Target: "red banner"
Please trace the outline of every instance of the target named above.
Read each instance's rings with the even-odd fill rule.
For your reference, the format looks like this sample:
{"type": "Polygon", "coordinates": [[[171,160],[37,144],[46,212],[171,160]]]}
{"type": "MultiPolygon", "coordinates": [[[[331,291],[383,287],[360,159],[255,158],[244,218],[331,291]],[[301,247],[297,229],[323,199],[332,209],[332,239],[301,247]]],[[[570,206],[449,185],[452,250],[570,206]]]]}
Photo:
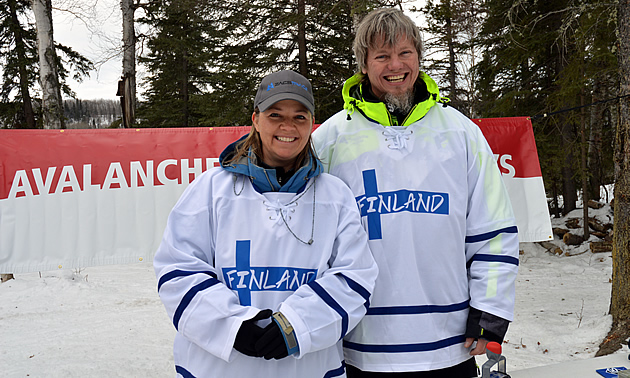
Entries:
{"type": "MultiPolygon", "coordinates": [[[[219,155],[227,145],[248,132],[251,127],[220,127],[214,128],[70,130],[0,130],[0,274],[129,262],[150,259],[159,244],[168,214],[186,186],[198,175],[217,164],[219,155]]],[[[476,119],[494,152],[515,210],[521,241],[547,240],[551,238],[551,228],[531,124],[527,118],[476,119]]]]}
{"type": "Polygon", "coordinates": [[[536,145],[530,119],[527,117],[514,117],[512,118],[495,118],[473,119],[483,132],[494,153],[502,173],[513,177],[524,178],[542,176],[539,163],[536,145]]]}
{"type": "Polygon", "coordinates": [[[175,180],[178,184],[187,184],[198,174],[213,166],[222,150],[230,143],[249,131],[249,127],[220,127],[215,128],[65,130],[1,130],[0,157],[2,163],[0,171],[0,200],[27,196],[85,190],[90,187],[97,187],[104,190],[149,185],[161,185],[175,180]]]}

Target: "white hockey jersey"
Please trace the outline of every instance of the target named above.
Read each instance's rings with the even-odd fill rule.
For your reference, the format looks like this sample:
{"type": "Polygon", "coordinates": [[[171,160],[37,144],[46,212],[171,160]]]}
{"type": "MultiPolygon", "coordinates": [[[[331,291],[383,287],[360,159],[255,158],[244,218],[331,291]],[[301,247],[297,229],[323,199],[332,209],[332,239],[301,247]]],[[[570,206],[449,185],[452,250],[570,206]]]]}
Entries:
{"type": "Polygon", "coordinates": [[[362,110],[355,111],[356,102],[322,124],[313,134],[315,148],[325,167],[325,171],[341,178],[352,190],[360,210],[364,226],[368,232],[370,248],[379,266],[379,273],[368,313],[358,326],[344,340],[346,362],[363,370],[385,372],[434,370],[452,366],[470,358],[469,352],[463,345],[469,306],[511,321],[513,317],[515,282],[518,266],[518,249],[517,230],[510,203],[492,152],[478,127],[452,107],[430,106],[426,115],[407,126],[384,126],[366,118],[362,110]]]}
{"type": "MultiPolygon", "coordinates": [[[[310,179],[302,193],[256,192],[247,176],[235,175],[221,168],[215,168],[201,174],[186,190],[170,214],[162,242],[155,256],[154,265],[158,281],[159,294],[177,331],[174,348],[174,357],[177,373],[184,377],[329,377],[346,376],[341,341],[347,332],[353,329],[365,313],[378,270],[367,246],[367,236],[362,227],[353,195],[339,179],[327,174],[310,179]],[[299,353],[280,360],[269,360],[246,356],[233,349],[234,340],[243,321],[252,318],[263,308],[282,312],[293,326],[299,345],[299,353]],[[310,246],[298,240],[308,241],[313,231],[313,242],[310,246]]],[[[257,323],[262,327],[268,324],[269,319],[257,323]]]]}

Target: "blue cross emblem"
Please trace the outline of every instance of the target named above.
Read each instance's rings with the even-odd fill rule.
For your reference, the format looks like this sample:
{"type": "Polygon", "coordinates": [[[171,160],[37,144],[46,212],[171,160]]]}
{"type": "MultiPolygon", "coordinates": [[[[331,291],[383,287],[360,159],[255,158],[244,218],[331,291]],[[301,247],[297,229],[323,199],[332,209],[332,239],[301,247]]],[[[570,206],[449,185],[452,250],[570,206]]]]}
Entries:
{"type": "Polygon", "coordinates": [[[355,198],[362,217],[365,216],[367,220],[369,240],[375,240],[382,239],[381,215],[405,211],[407,212],[445,215],[449,215],[449,194],[447,193],[420,191],[415,191],[404,189],[387,192],[379,192],[377,182],[376,173],[373,168],[372,170],[366,170],[362,172],[365,194],[355,198]]]}
{"type": "Polygon", "coordinates": [[[251,306],[251,291],[295,291],[300,286],[315,280],[317,277],[317,269],[310,269],[290,267],[252,267],[250,261],[250,256],[251,244],[250,240],[238,240],[236,243],[236,266],[232,267],[222,268],[223,275],[225,284],[231,289],[236,291],[238,295],[240,304],[246,306],[251,306]]]}

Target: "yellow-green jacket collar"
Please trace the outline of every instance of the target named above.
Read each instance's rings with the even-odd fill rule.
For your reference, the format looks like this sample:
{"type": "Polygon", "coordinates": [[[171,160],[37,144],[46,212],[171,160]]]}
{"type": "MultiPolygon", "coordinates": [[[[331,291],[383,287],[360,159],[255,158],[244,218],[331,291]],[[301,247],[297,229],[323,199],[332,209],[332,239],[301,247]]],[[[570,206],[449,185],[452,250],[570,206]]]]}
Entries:
{"type": "MultiPolygon", "coordinates": [[[[390,113],[383,102],[369,102],[364,100],[363,92],[363,86],[360,84],[365,74],[357,73],[346,81],[342,91],[344,102],[344,109],[346,109],[350,118],[355,109],[357,110],[367,118],[384,126],[390,126],[394,124],[390,113]]],[[[421,103],[416,104],[407,117],[399,126],[407,126],[423,118],[430,109],[438,102],[448,102],[448,99],[440,97],[438,87],[434,80],[422,71],[419,76],[424,82],[429,92],[429,98],[421,103]]]]}

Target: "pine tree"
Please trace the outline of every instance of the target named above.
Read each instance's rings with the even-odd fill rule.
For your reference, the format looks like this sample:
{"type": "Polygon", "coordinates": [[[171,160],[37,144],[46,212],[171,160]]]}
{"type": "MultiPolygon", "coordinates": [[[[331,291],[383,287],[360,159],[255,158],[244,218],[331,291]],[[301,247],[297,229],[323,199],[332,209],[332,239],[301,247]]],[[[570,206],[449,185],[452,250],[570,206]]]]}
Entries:
{"type": "MultiPolygon", "coordinates": [[[[36,34],[30,2],[23,0],[0,0],[0,63],[2,67],[2,86],[0,90],[0,126],[15,128],[29,128],[42,127],[41,110],[41,99],[34,99],[32,96],[41,90],[38,82],[39,56],[37,48],[36,34]]],[[[74,96],[66,82],[70,79],[79,81],[93,69],[92,63],[70,47],[54,43],[57,57],[54,61],[60,84],[60,90],[68,96],[74,96]]]]}
{"type": "Polygon", "coordinates": [[[436,2],[429,0],[422,10],[426,17],[426,25],[422,29],[429,37],[425,44],[427,55],[424,60],[424,68],[428,74],[436,79],[442,92],[451,100],[450,104],[467,115],[473,117],[477,116],[477,96],[475,72],[472,68],[475,64],[478,55],[477,48],[477,36],[483,15],[482,0],[467,0],[463,1],[443,0],[436,2]]]}
{"type": "MultiPolygon", "coordinates": [[[[483,26],[483,61],[475,67],[480,77],[480,83],[482,117],[536,115],[580,106],[592,102],[593,78],[608,78],[599,82],[609,87],[614,80],[611,49],[614,44],[614,38],[597,36],[597,30],[603,29],[609,32],[614,20],[610,21],[609,15],[616,14],[609,11],[610,4],[594,0],[589,1],[571,0],[552,0],[544,2],[530,2],[520,1],[508,4],[493,0],[486,2],[488,16],[483,26]]],[[[581,156],[585,147],[578,137],[584,124],[585,141],[589,138],[589,116],[577,112],[561,112],[553,117],[539,119],[533,123],[545,182],[550,193],[562,192],[565,213],[575,209],[577,200],[577,179],[586,177],[587,169],[576,156],[581,156]]]]}
{"type": "MultiPolygon", "coordinates": [[[[343,82],[356,71],[351,48],[353,37],[353,27],[356,16],[385,3],[374,1],[341,1],[333,3],[309,0],[284,0],[220,1],[207,0],[198,4],[203,10],[196,9],[195,16],[187,19],[193,30],[202,32],[194,40],[200,44],[190,53],[198,57],[197,64],[205,74],[196,96],[189,103],[188,111],[196,114],[195,122],[188,125],[218,126],[251,124],[251,116],[256,86],[266,74],[278,70],[289,69],[304,73],[313,83],[316,106],[316,121],[320,122],[342,109],[341,90],[343,82]]],[[[147,126],[174,125],[150,117],[166,117],[163,109],[169,109],[173,117],[185,111],[171,109],[163,102],[178,102],[171,92],[156,96],[158,88],[166,88],[166,84],[158,84],[170,75],[178,66],[164,58],[177,49],[159,41],[169,35],[166,31],[173,27],[163,21],[172,10],[162,6],[159,11],[154,12],[143,21],[153,26],[158,31],[149,44],[152,51],[148,59],[141,60],[147,64],[151,74],[146,83],[149,87],[148,102],[139,109],[147,126]]]]}
{"type": "Polygon", "coordinates": [[[148,42],[149,52],[148,56],[140,58],[140,62],[145,64],[150,75],[146,82],[148,88],[145,94],[147,101],[138,107],[137,114],[138,121],[145,126],[154,127],[176,127],[199,126],[200,115],[198,103],[205,88],[209,73],[210,52],[215,46],[204,32],[205,26],[212,14],[211,3],[188,0],[161,0],[149,3],[145,9],[147,17],[140,20],[155,29],[155,34],[148,42]]]}
{"type": "Polygon", "coordinates": [[[2,62],[2,87],[0,93],[0,100],[3,104],[4,111],[0,111],[0,125],[19,128],[36,128],[35,117],[30,90],[36,79],[37,50],[33,42],[35,38],[35,31],[32,24],[20,22],[20,17],[29,10],[29,1],[21,0],[1,0],[0,5],[0,62],[2,62]]]}

